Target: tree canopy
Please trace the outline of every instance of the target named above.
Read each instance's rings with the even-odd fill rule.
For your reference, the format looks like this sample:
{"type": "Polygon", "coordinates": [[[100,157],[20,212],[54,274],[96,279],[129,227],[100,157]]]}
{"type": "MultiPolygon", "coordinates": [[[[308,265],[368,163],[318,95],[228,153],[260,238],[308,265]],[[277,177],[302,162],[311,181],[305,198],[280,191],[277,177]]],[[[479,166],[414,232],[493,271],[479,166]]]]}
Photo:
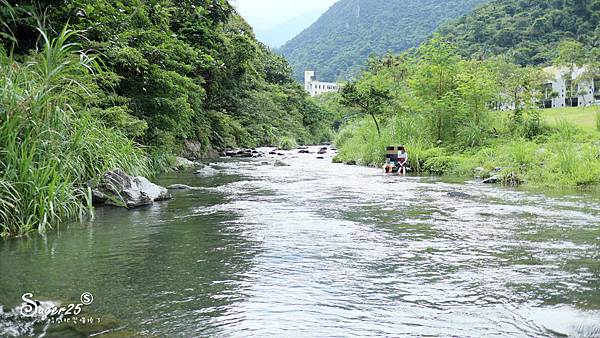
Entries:
{"type": "MultiPolygon", "coordinates": [[[[7,21],[7,36],[14,35],[16,41],[15,50],[16,55],[25,55],[41,47],[38,27],[52,36],[57,34],[66,25],[81,32],[74,40],[103,61],[104,72],[96,77],[99,90],[93,97],[91,104],[96,107],[97,115],[108,125],[118,128],[137,141],[148,145],[178,147],[186,141],[200,142],[204,150],[229,146],[254,146],[275,143],[279,137],[290,136],[303,143],[323,141],[326,133],[321,126],[320,110],[299,85],[294,82],[290,68],[285,60],[257,41],[251,28],[226,0],[158,0],[154,1],[76,0],[62,2],[58,5],[52,1],[25,1],[13,1],[17,19],[7,21]]],[[[12,48],[13,41],[5,37],[3,41],[7,50],[12,48]]]]}
{"type": "Polygon", "coordinates": [[[461,55],[465,57],[479,59],[497,55],[505,55],[512,61],[521,65],[549,65],[558,55],[558,47],[562,41],[569,40],[578,42],[587,49],[600,48],[600,0],[495,0],[478,8],[472,13],[446,25],[440,29],[441,34],[450,40],[456,45],[461,55]]]}

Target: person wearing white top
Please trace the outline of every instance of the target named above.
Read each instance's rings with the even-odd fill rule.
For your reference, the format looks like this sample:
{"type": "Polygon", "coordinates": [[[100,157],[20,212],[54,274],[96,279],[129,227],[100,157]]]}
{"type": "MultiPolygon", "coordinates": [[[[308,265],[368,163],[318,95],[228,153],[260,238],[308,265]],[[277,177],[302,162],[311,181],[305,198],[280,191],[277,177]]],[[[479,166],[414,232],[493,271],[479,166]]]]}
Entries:
{"type": "Polygon", "coordinates": [[[404,146],[401,146],[398,151],[398,163],[397,161],[398,173],[400,175],[405,175],[407,170],[408,160],[408,154],[406,151],[404,146]]]}

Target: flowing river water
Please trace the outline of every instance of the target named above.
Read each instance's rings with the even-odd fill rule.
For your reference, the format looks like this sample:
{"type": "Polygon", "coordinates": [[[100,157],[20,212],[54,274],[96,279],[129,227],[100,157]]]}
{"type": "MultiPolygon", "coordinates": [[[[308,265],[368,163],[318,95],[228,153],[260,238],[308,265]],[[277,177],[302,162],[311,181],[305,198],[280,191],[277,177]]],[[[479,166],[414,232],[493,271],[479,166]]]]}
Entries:
{"type": "Polygon", "coordinates": [[[223,160],[212,166],[216,171],[199,176],[193,172],[168,174],[159,180],[160,184],[184,183],[201,189],[173,191],[174,200],[131,211],[100,207],[93,221],[73,224],[30,239],[0,241],[0,321],[0,336],[15,335],[57,337],[86,336],[71,330],[49,330],[6,314],[21,301],[22,293],[31,292],[36,299],[78,301],[82,292],[93,293],[93,303],[83,309],[115,324],[106,333],[174,337],[297,337],[330,336],[551,337],[600,337],[600,197],[592,195],[566,193],[550,195],[467,182],[453,183],[430,177],[384,176],[379,169],[333,164],[314,155],[287,152],[284,161],[292,166],[280,167],[260,163],[276,159],[223,160]]]}

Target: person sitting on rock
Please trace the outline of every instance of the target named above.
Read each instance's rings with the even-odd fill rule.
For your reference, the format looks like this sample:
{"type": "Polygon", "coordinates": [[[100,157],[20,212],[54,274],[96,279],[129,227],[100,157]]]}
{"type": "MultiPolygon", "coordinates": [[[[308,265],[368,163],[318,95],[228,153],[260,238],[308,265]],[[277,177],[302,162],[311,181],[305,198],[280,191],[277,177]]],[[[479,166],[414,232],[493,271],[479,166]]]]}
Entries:
{"type": "Polygon", "coordinates": [[[396,163],[396,167],[398,168],[398,174],[401,175],[405,175],[407,170],[408,162],[408,154],[404,146],[400,146],[398,152],[398,159],[396,163]]]}

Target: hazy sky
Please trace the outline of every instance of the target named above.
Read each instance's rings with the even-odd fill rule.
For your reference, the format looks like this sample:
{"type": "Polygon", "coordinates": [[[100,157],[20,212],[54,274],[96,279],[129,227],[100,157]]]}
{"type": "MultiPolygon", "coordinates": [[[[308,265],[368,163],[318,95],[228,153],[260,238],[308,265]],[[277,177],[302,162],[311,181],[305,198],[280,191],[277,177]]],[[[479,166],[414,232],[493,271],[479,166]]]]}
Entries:
{"type": "Polygon", "coordinates": [[[322,13],[338,0],[228,0],[237,8],[239,13],[253,26],[254,30],[258,32],[267,30],[288,21],[301,16],[304,14],[318,10],[322,13]]]}

